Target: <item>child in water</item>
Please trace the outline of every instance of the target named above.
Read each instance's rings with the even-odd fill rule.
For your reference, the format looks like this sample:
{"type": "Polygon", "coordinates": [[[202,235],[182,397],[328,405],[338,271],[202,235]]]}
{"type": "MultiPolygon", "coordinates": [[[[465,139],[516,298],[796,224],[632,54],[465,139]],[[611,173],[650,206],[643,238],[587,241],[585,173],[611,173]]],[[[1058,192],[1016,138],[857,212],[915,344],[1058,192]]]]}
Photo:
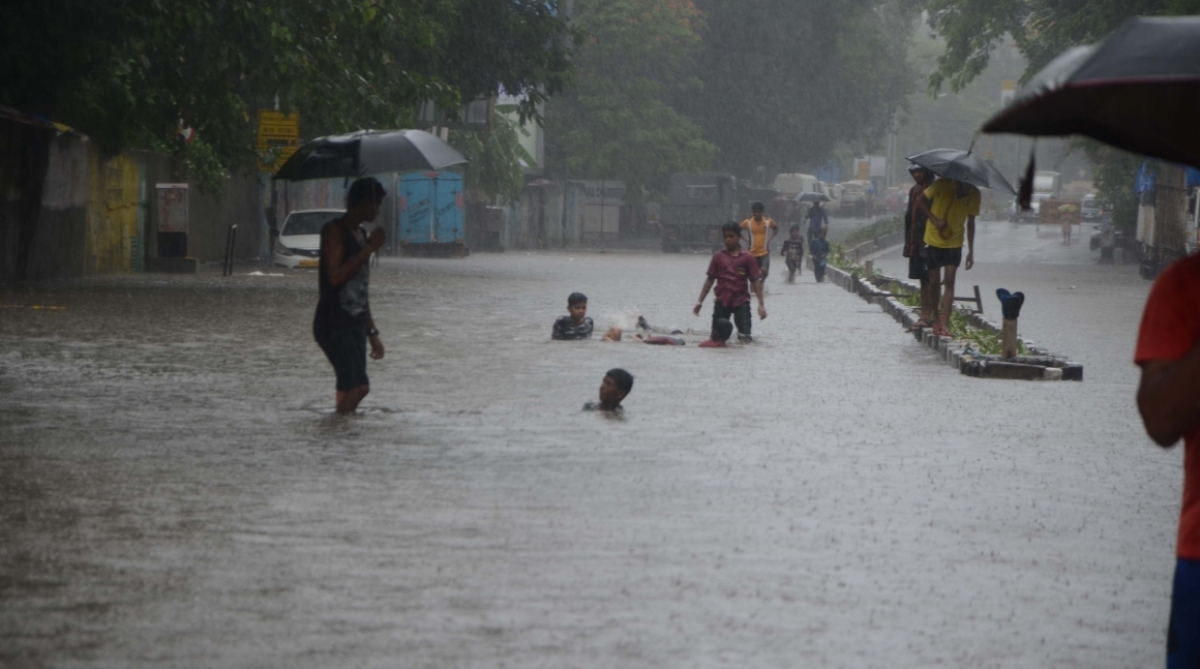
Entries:
{"type": "Polygon", "coordinates": [[[727,346],[727,341],[732,334],[733,328],[733,324],[727,319],[720,318],[713,321],[713,327],[710,339],[699,344],[698,347],[703,348],[719,348],[727,346]]]}
{"type": "Polygon", "coordinates": [[[789,231],[790,237],[784,241],[781,254],[785,257],[786,265],[788,269],[788,282],[793,283],[796,272],[802,274],[802,264],[804,249],[804,242],[800,235],[800,226],[796,224],[790,227],[789,231]]]}
{"type": "MultiPolygon", "coordinates": [[[[578,340],[591,338],[594,328],[593,320],[587,316],[588,297],[580,292],[574,292],[568,296],[568,315],[559,317],[555,322],[552,331],[552,340],[578,340]]],[[[613,327],[605,335],[603,341],[620,341],[622,334],[621,329],[613,327]]]]}
{"type": "Polygon", "coordinates": [[[633,383],[633,376],[625,370],[620,368],[613,368],[606,373],[599,390],[599,402],[589,402],[584,405],[583,410],[592,411],[619,412],[623,410],[621,403],[631,390],[633,383]]]}

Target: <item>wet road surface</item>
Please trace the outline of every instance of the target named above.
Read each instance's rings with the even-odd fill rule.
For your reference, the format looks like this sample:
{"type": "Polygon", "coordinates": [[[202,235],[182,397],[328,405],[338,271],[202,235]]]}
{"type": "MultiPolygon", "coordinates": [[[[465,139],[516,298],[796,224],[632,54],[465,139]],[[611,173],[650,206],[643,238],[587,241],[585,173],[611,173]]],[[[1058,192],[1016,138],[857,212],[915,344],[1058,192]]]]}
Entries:
{"type": "Polygon", "coordinates": [[[0,666],[586,667],[812,666],[1139,667],[1161,663],[1181,477],[1179,452],[1164,454],[1144,438],[1133,403],[1132,340],[1148,287],[1133,267],[1099,268],[1079,249],[1054,249],[1021,228],[983,226],[974,277],[1028,293],[1022,333],[1087,365],[1085,383],[1024,383],[963,378],[900,332],[890,317],[830,284],[770,278],[766,321],[753,324],[760,343],[723,350],[655,347],[634,343],[549,342],[550,325],[572,290],[587,292],[598,329],[644,315],[655,326],[706,328],[708,315],[690,316],[707,262],[705,256],[607,253],[474,255],[465,260],[385,260],[373,276],[372,301],[388,357],[369,366],[373,389],[359,418],[332,416],[333,375],[309,335],[316,276],[302,271],[276,276],[118,277],[29,292],[0,291],[0,620],[0,666]],[[579,411],[610,366],[627,367],[637,378],[623,420],[579,411]]]}

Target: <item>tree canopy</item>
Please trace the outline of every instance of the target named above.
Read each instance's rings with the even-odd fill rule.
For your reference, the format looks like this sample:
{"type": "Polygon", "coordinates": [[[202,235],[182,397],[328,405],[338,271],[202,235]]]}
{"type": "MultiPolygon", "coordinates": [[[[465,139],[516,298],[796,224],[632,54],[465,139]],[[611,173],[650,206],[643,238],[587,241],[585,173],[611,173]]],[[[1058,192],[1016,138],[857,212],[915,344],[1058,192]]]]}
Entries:
{"type": "Polygon", "coordinates": [[[569,27],[555,0],[204,0],[125,0],[117,2],[15,0],[6,4],[6,20],[0,24],[0,103],[47,116],[88,133],[109,151],[131,146],[182,149],[173,142],[181,120],[197,131],[198,140],[189,147],[192,157],[222,168],[249,167],[255,159],[254,109],[271,106],[277,95],[284,109],[301,111],[302,134],[309,137],[367,127],[410,126],[417,104],[430,99],[446,109],[502,89],[526,93],[521,112],[530,117],[539,103],[562,88],[570,79],[569,27]]]}
{"type": "Polygon", "coordinates": [[[681,92],[677,102],[719,148],[718,168],[747,176],[763,165],[767,173],[813,168],[823,163],[837,145],[846,141],[867,149],[890,129],[895,112],[915,83],[905,58],[910,28],[915,18],[913,1],[899,0],[697,0],[706,17],[703,46],[695,61],[695,77],[703,84],[694,91],[681,92]]]}
{"type": "Polygon", "coordinates": [[[630,199],[637,200],[645,188],[660,188],[670,172],[706,170],[716,148],[702,137],[702,130],[668,103],[674,92],[696,84],[685,78],[691,55],[701,42],[697,31],[703,19],[690,0],[576,0],[574,23],[581,33],[576,60],[576,85],[550,101],[547,111],[548,163],[551,171],[563,177],[624,180],[630,199]]]}
{"type": "Polygon", "coordinates": [[[932,0],[929,4],[929,23],[947,43],[947,51],[939,58],[938,69],[929,79],[929,87],[935,92],[944,85],[958,91],[982,72],[988,64],[993,48],[1008,35],[1012,36],[1016,46],[1030,60],[1025,79],[1037,72],[1067,48],[1096,41],[1133,16],[1146,15],[1175,15],[1200,13],[1200,0],[1077,0],[1069,3],[1058,0],[932,0]]]}

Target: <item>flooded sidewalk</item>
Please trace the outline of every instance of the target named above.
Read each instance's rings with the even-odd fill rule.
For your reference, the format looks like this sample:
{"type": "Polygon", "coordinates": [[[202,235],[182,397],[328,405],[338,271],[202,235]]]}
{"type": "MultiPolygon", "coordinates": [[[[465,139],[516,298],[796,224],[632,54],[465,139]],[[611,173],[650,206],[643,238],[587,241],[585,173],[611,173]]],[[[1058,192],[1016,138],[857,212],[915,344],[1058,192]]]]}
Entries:
{"type": "MultiPolygon", "coordinates": [[[[753,322],[757,343],[717,350],[688,346],[548,341],[570,291],[584,291],[597,327],[632,326],[639,314],[661,328],[707,330],[710,306],[693,318],[707,256],[595,253],[475,254],[464,260],[384,260],[372,276],[372,306],[388,356],[368,365],[372,389],[358,417],[333,416],[333,373],[310,336],[317,277],[306,271],[273,276],[117,277],[28,292],[0,289],[0,634],[0,664],[7,666],[360,667],[1042,666],[1149,666],[1162,662],[1181,479],[1179,453],[1163,454],[1144,437],[1133,401],[1132,337],[1149,284],[1085,277],[1028,304],[1022,330],[1088,366],[1082,385],[975,380],[955,374],[875,308],[806,272],[794,286],[782,283],[779,261],[767,285],[767,320],[753,322]],[[621,420],[581,411],[608,368],[620,366],[636,377],[621,420]]],[[[1021,276],[1051,272],[1013,250],[1021,276]]],[[[991,271],[981,244],[977,272],[991,271]]]]}

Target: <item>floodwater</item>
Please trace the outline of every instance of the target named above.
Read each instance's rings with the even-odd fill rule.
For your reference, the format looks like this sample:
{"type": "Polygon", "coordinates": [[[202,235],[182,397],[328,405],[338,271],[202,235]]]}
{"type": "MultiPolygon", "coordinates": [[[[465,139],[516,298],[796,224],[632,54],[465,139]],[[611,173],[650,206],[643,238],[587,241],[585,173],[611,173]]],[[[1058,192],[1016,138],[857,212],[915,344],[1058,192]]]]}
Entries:
{"type": "Polygon", "coordinates": [[[570,291],[585,291],[598,329],[644,317],[663,328],[707,328],[708,314],[691,316],[707,262],[704,256],[596,252],[474,255],[464,260],[385,260],[373,274],[372,303],[388,356],[369,365],[373,389],[357,418],[333,416],[333,375],[310,336],[317,278],[308,271],[272,276],[116,277],[30,292],[0,292],[0,666],[306,667],[932,667],[1144,667],[1162,663],[1181,476],[1179,452],[1163,453],[1144,438],[1134,406],[1133,336],[1148,287],[1132,267],[1096,268],[1084,249],[1055,249],[1025,229],[994,223],[982,229],[977,276],[1018,277],[1029,296],[1021,330],[1041,344],[1086,364],[1084,384],[1007,382],[961,377],[908,337],[878,309],[829,284],[783,284],[777,255],[757,344],[721,350],[547,340],[570,291]],[[637,377],[622,419],[579,411],[614,365],[637,377]]]}

